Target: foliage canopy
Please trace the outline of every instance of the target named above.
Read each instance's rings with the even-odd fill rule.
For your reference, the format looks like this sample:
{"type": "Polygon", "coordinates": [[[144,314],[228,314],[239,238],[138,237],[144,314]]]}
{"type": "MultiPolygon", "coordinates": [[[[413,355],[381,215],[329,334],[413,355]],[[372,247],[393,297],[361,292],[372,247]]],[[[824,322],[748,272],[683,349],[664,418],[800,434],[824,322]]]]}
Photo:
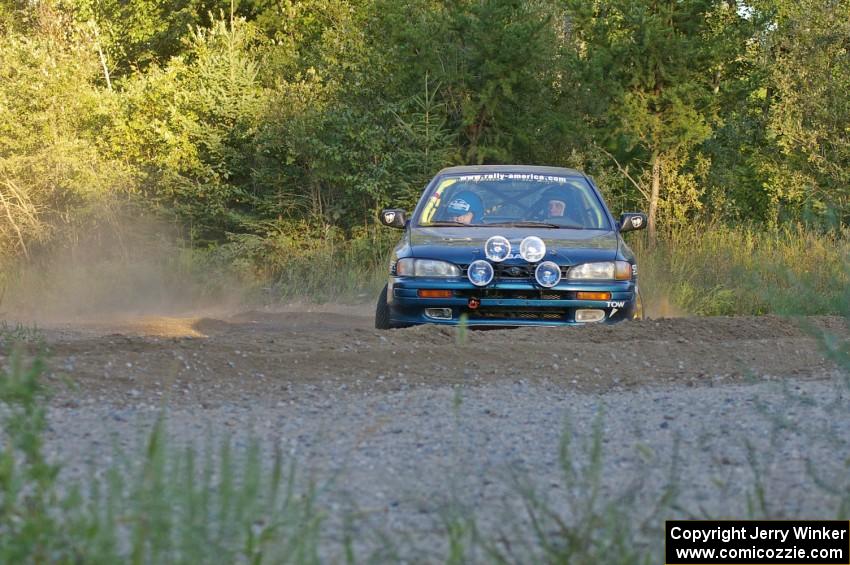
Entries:
{"type": "Polygon", "coordinates": [[[221,2],[217,0],[46,1],[31,3],[3,0],[0,10],[0,254],[27,256],[34,247],[72,239],[93,222],[118,221],[119,210],[130,209],[173,220],[195,246],[273,239],[289,233],[350,234],[371,226],[376,209],[388,204],[412,206],[423,184],[443,165],[478,163],[522,163],[575,166],[596,177],[614,209],[647,209],[661,230],[702,218],[723,221],[753,218],[771,224],[801,220],[827,226],[846,223],[850,209],[850,53],[849,0],[760,0],[746,5],[730,0],[408,0],[306,0],[221,2]]]}

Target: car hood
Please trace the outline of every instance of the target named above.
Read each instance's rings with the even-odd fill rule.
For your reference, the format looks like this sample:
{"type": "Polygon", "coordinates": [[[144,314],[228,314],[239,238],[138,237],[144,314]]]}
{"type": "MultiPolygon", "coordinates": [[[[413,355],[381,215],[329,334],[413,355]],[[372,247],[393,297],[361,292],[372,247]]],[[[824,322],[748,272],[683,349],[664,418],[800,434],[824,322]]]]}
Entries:
{"type": "Polygon", "coordinates": [[[520,242],[526,237],[534,235],[541,238],[547,246],[547,254],[544,260],[553,260],[562,265],[572,265],[596,261],[609,261],[617,259],[618,239],[616,232],[599,230],[553,229],[530,228],[478,227],[438,227],[432,228],[418,227],[411,229],[409,240],[411,256],[419,258],[440,259],[459,264],[467,264],[477,259],[484,259],[484,244],[491,236],[500,235],[509,239],[512,247],[512,254],[518,253],[520,242]]]}

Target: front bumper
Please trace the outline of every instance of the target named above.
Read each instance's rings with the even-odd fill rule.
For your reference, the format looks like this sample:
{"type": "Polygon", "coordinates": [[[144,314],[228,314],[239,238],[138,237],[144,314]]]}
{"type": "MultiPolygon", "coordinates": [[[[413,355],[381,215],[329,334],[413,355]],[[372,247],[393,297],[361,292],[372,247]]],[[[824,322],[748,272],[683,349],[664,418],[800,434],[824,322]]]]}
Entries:
{"type": "Polygon", "coordinates": [[[470,326],[542,326],[583,325],[587,323],[576,321],[576,310],[601,310],[604,316],[600,323],[614,323],[633,318],[637,304],[636,281],[579,282],[563,281],[551,289],[544,289],[531,282],[521,281],[500,281],[481,288],[473,285],[465,279],[435,279],[391,276],[389,281],[387,293],[391,325],[405,326],[429,323],[433,324],[458,325],[464,318],[470,326]],[[574,297],[578,291],[611,292],[610,300],[579,300],[574,297]],[[446,298],[419,298],[419,290],[449,290],[453,296],[446,298]],[[451,319],[434,318],[426,314],[426,309],[451,309],[451,319]],[[470,301],[474,297],[479,303],[476,307],[470,307],[470,301]]]}

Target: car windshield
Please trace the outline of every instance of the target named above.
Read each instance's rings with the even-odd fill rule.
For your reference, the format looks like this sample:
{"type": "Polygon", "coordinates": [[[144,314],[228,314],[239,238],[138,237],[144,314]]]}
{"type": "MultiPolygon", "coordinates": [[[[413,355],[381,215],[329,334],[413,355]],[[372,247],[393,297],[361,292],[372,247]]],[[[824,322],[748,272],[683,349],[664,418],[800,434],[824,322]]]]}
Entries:
{"type": "Polygon", "coordinates": [[[426,197],[417,220],[418,225],[436,227],[492,226],[585,229],[610,229],[610,224],[601,204],[587,180],[581,177],[528,173],[502,173],[452,174],[441,177],[426,197]]]}

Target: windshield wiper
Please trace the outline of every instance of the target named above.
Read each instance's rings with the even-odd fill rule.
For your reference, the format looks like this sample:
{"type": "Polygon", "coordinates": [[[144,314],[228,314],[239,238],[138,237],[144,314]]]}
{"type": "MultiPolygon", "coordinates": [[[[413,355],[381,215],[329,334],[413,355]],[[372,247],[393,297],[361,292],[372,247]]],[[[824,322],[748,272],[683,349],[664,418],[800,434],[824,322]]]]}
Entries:
{"type": "Polygon", "coordinates": [[[557,224],[549,222],[533,221],[521,221],[496,222],[485,225],[492,226],[521,227],[543,227],[557,229],[565,228],[570,229],[582,229],[583,226],[575,224],[557,224]]]}
{"type": "Polygon", "coordinates": [[[422,224],[423,227],[430,227],[453,226],[477,226],[481,224],[470,224],[462,222],[449,220],[445,220],[443,221],[433,221],[427,224],[422,224]]]}

